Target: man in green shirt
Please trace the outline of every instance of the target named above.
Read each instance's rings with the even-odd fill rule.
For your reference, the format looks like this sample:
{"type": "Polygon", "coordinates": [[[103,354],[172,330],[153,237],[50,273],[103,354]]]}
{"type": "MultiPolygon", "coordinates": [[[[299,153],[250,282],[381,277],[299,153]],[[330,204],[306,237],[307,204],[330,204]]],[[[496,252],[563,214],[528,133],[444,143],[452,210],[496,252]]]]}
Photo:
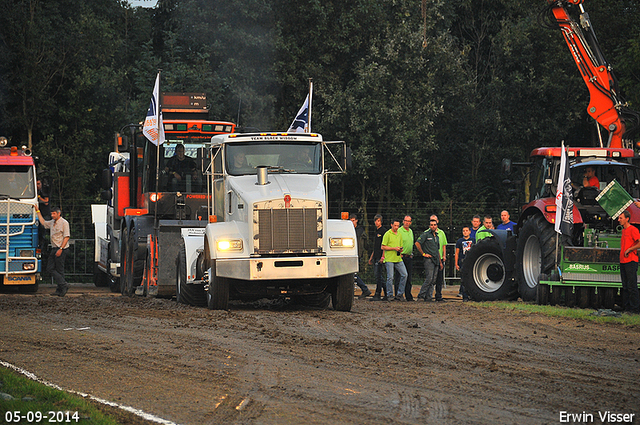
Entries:
{"type": "Polygon", "coordinates": [[[382,240],[381,247],[384,252],[384,260],[387,272],[386,295],[388,301],[405,301],[403,296],[407,278],[407,272],[401,256],[403,249],[403,243],[402,236],[398,232],[400,225],[400,221],[394,218],[391,229],[386,232],[382,240]],[[400,281],[397,294],[394,296],[393,288],[394,276],[394,270],[400,274],[400,281]]]}
{"type": "Polygon", "coordinates": [[[491,236],[491,233],[484,230],[492,230],[494,229],[492,219],[492,217],[487,215],[488,216],[485,216],[483,221],[483,225],[477,230],[475,240],[476,240],[476,244],[481,240],[483,239],[491,236]]]}
{"type": "MultiPolygon", "coordinates": [[[[411,216],[407,215],[404,218],[402,226],[398,229],[398,233],[402,236],[403,246],[401,257],[407,271],[407,279],[404,293],[407,301],[413,301],[413,297],[411,293],[412,287],[412,265],[414,241],[414,235],[413,231],[410,227],[412,222],[411,216]]],[[[395,288],[397,293],[397,285],[399,282],[399,276],[394,279],[395,288]]]]}

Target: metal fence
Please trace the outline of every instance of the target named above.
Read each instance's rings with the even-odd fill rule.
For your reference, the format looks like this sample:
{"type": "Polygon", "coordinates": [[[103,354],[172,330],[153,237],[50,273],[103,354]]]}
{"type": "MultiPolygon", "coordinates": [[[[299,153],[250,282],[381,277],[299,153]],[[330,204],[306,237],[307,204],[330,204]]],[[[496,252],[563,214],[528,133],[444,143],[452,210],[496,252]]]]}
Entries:
{"type": "MultiPolygon", "coordinates": [[[[94,271],[94,256],[95,248],[94,239],[69,239],[69,252],[67,255],[65,263],[65,278],[72,283],[92,283],[94,271]]],[[[51,248],[48,246],[46,252],[43,252],[42,259],[42,278],[43,282],[48,282],[55,283],[51,275],[46,272],[46,264],[51,248]]]]}

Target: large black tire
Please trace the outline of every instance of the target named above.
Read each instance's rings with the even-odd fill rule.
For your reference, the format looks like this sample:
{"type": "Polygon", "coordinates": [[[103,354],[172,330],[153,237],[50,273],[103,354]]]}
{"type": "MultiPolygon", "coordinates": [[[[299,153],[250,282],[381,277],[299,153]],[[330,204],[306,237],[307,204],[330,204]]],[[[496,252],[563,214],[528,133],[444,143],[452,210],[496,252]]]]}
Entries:
{"type": "Polygon", "coordinates": [[[217,276],[216,277],[215,262],[212,261],[209,278],[209,284],[206,293],[206,303],[208,308],[214,310],[227,310],[229,301],[229,279],[217,276]]]}
{"type": "Polygon", "coordinates": [[[123,229],[120,234],[121,236],[121,243],[120,254],[121,262],[120,291],[123,296],[132,296],[133,292],[133,262],[132,247],[129,241],[130,237],[128,229],[123,229]]]}
{"type": "Polygon", "coordinates": [[[177,263],[176,284],[176,302],[197,306],[203,306],[207,305],[207,294],[205,293],[204,286],[200,284],[194,285],[190,285],[186,284],[187,279],[186,248],[183,241],[182,244],[177,263]]]}
{"type": "Polygon", "coordinates": [[[339,276],[335,278],[331,290],[331,296],[333,308],[338,311],[350,311],[353,305],[354,291],[354,273],[350,273],[350,274],[339,276]]]}
{"type": "Polygon", "coordinates": [[[505,268],[502,251],[497,241],[493,238],[485,238],[471,248],[467,254],[461,270],[461,280],[465,290],[473,301],[489,301],[509,299],[513,299],[517,292],[517,288],[508,275],[505,268]]]}
{"type": "Polygon", "coordinates": [[[576,288],[577,292],[577,304],[579,308],[584,309],[588,308],[590,304],[590,292],[591,292],[589,287],[578,287],[576,288]]]}
{"type": "Polygon", "coordinates": [[[534,215],[527,220],[520,231],[518,236],[517,257],[518,291],[523,301],[531,301],[535,300],[540,273],[550,274],[555,264],[556,248],[556,233],[552,225],[541,215],[534,215]]]}

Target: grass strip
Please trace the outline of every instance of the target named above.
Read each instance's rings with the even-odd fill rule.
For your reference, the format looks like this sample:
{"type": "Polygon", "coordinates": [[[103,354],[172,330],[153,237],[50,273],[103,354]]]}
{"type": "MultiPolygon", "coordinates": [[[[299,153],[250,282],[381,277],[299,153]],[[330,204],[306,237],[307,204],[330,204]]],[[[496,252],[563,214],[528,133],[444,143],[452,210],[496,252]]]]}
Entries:
{"type": "Polygon", "coordinates": [[[525,314],[539,314],[554,317],[560,317],[592,321],[598,323],[620,324],[626,326],[640,326],[640,314],[632,314],[622,313],[620,317],[595,315],[600,310],[572,308],[560,306],[541,305],[519,301],[514,301],[510,302],[504,301],[493,301],[491,302],[478,302],[473,304],[484,308],[508,310],[525,314]]]}
{"type": "Polygon", "coordinates": [[[89,401],[79,396],[75,396],[34,381],[4,367],[0,367],[0,423],[14,424],[57,423],[104,425],[118,425],[119,422],[101,412],[89,401]]]}

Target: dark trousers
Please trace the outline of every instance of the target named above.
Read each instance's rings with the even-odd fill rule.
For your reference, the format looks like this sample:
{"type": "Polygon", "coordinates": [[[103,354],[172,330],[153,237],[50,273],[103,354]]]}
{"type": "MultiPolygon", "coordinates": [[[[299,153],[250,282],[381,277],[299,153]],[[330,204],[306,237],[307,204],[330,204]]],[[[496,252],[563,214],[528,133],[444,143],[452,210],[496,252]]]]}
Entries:
{"type": "Polygon", "coordinates": [[[60,256],[55,256],[59,248],[52,247],[52,248],[47,261],[47,272],[51,274],[57,284],[58,288],[56,289],[60,290],[68,286],[68,285],[64,277],[64,267],[65,259],[67,255],[68,249],[63,249],[60,256]]]}
{"type": "Polygon", "coordinates": [[[439,301],[443,299],[442,292],[443,287],[444,283],[444,276],[445,260],[441,263],[443,264],[443,268],[438,270],[437,275],[435,289],[435,299],[439,301]]]}
{"type": "Polygon", "coordinates": [[[621,263],[620,266],[622,286],[623,307],[626,311],[630,311],[636,313],[640,313],[640,296],[637,284],[637,278],[638,262],[629,262],[627,263],[621,263]]]}
{"type": "Polygon", "coordinates": [[[375,295],[379,296],[382,295],[386,295],[386,283],[385,285],[386,280],[383,276],[383,273],[386,269],[385,264],[378,261],[374,263],[374,280],[376,284],[375,295]]]}

